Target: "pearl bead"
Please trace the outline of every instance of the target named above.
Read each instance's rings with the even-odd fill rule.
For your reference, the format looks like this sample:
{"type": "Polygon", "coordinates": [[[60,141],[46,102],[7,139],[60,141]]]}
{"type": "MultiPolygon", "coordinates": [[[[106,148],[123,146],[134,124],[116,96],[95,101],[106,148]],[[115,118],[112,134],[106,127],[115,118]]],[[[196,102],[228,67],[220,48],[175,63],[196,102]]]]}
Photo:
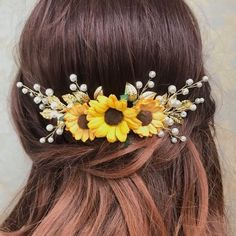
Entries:
{"type": "Polygon", "coordinates": [[[56,134],[58,135],[62,135],[63,133],[63,129],[60,128],[56,130],[56,134]]]}
{"type": "Polygon", "coordinates": [[[34,100],[35,103],[38,104],[41,102],[41,98],[39,97],[35,97],[34,100]]]}
{"type": "Polygon", "coordinates": [[[208,82],[209,80],[208,76],[203,76],[202,81],[204,82],[208,82]]]}
{"type": "Polygon", "coordinates": [[[45,94],[48,96],[53,96],[54,92],[52,89],[48,88],[47,90],[46,88],[45,94]]]}
{"type": "Polygon", "coordinates": [[[173,143],[177,143],[178,142],[177,138],[173,137],[171,139],[172,144],[173,143]]]}
{"type": "Polygon", "coordinates": [[[76,91],[77,89],[77,88],[76,84],[70,84],[70,90],[72,91],[76,91]]]}
{"type": "Polygon", "coordinates": [[[186,82],[187,85],[189,86],[193,84],[194,83],[193,79],[188,79],[186,82]]]}
{"type": "Polygon", "coordinates": [[[190,107],[191,112],[192,111],[195,111],[197,108],[198,107],[194,104],[193,103],[190,107]]]}
{"type": "Polygon", "coordinates": [[[158,95],[156,98],[156,100],[160,101],[161,103],[163,99],[163,97],[159,95],[158,95]]]}
{"type": "Polygon", "coordinates": [[[174,106],[174,107],[178,107],[181,106],[182,103],[178,100],[176,100],[174,106]]]}
{"type": "Polygon", "coordinates": [[[77,75],[75,74],[71,74],[70,77],[70,81],[72,82],[76,82],[77,80],[77,75]]]}
{"type": "Polygon", "coordinates": [[[42,111],[43,110],[45,109],[45,105],[44,104],[40,104],[39,107],[42,111]]]}
{"type": "Polygon", "coordinates": [[[167,125],[172,126],[174,124],[174,120],[172,118],[166,117],[165,121],[167,125]]]}
{"type": "Polygon", "coordinates": [[[23,94],[27,94],[28,93],[28,89],[27,88],[23,88],[22,91],[23,94]]]}
{"type": "Polygon", "coordinates": [[[200,98],[200,103],[204,103],[205,101],[205,99],[204,98],[200,98]]]}
{"type": "Polygon", "coordinates": [[[171,84],[168,88],[169,93],[174,94],[175,93],[177,89],[176,90],[176,86],[172,85],[171,84]]]}
{"type": "Polygon", "coordinates": [[[17,82],[16,86],[19,88],[21,88],[23,85],[23,83],[21,82],[17,82]]]}
{"type": "Polygon", "coordinates": [[[161,129],[158,133],[158,137],[163,138],[165,135],[164,131],[162,130],[161,129]]]}
{"type": "Polygon", "coordinates": [[[200,88],[204,85],[200,82],[199,82],[195,85],[199,88],[200,88]]]}
{"type": "Polygon", "coordinates": [[[154,88],[155,84],[153,81],[148,81],[148,87],[150,88],[154,88]]]}
{"type": "Polygon", "coordinates": [[[187,117],[187,112],[183,111],[182,113],[181,111],[181,117],[183,118],[187,117]]]}
{"type": "Polygon", "coordinates": [[[49,137],[48,140],[49,143],[53,143],[54,141],[53,137],[49,137]]]}
{"type": "Polygon", "coordinates": [[[186,136],[181,136],[180,139],[182,142],[186,142],[187,139],[186,136]]]}
{"type": "Polygon", "coordinates": [[[196,104],[200,104],[201,102],[200,98],[196,98],[195,101],[196,104]]]}
{"type": "Polygon", "coordinates": [[[54,127],[52,124],[50,124],[46,126],[46,130],[50,132],[51,131],[55,128],[54,127]]]}
{"type": "Polygon", "coordinates": [[[42,144],[46,142],[46,138],[45,137],[41,137],[43,138],[40,138],[39,142],[40,140],[40,144],[41,142],[42,144]]]}
{"type": "Polygon", "coordinates": [[[173,128],[171,131],[173,135],[178,135],[179,133],[179,129],[177,128],[173,128]]]}
{"type": "Polygon", "coordinates": [[[57,118],[58,116],[58,112],[56,111],[52,111],[51,114],[52,114],[52,118],[57,118]]]}
{"type": "Polygon", "coordinates": [[[80,85],[80,89],[82,92],[86,92],[87,90],[87,85],[86,84],[82,84],[80,85]]]}
{"type": "Polygon", "coordinates": [[[38,84],[34,84],[33,88],[35,89],[33,90],[39,91],[40,89],[40,85],[38,84]]]}
{"type": "Polygon", "coordinates": [[[57,109],[57,105],[58,106],[56,102],[52,102],[50,106],[52,110],[53,108],[53,110],[57,109]]]}
{"type": "Polygon", "coordinates": [[[136,83],[136,87],[137,89],[141,89],[143,87],[143,83],[141,81],[137,81],[136,83]]]}
{"type": "Polygon", "coordinates": [[[154,71],[150,71],[149,74],[150,79],[151,78],[155,78],[156,76],[156,72],[154,71]]]}
{"type": "Polygon", "coordinates": [[[47,98],[43,98],[42,101],[43,104],[47,104],[48,103],[48,99],[47,98]]]}
{"type": "Polygon", "coordinates": [[[31,91],[30,93],[30,97],[34,97],[34,95],[31,91]]]}
{"type": "Polygon", "coordinates": [[[182,90],[182,94],[185,95],[189,94],[189,89],[186,88],[182,90]]]}

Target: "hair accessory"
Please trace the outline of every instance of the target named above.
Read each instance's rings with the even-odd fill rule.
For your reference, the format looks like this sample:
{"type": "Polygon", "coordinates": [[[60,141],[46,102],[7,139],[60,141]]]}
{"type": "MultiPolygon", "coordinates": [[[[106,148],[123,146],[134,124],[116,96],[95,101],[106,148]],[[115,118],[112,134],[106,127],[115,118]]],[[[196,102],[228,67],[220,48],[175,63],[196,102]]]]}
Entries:
{"type": "Polygon", "coordinates": [[[70,88],[71,92],[62,96],[63,102],[61,102],[59,98],[54,95],[54,91],[50,88],[46,89],[43,94],[40,84],[34,84],[33,90],[26,86],[21,82],[17,82],[17,87],[21,89],[23,94],[29,94],[37,105],[39,105],[40,113],[42,117],[48,120],[56,120],[56,125],[48,124],[45,129],[50,132],[47,136],[40,138],[40,143],[53,142],[55,135],[62,135],[65,130],[70,132],[76,140],[80,140],[85,143],[88,140],[92,141],[96,138],[106,138],[108,142],[112,143],[118,141],[123,142],[127,141],[127,136],[131,131],[141,137],[149,137],[157,134],[161,139],[167,132],[170,136],[172,143],[177,143],[179,140],[184,142],[188,139],[180,133],[178,126],[182,124],[187,115],[187,111],[195,111],[198,105],[204,102],[204,98],[196,98],[195,101],[185,100],[180,101],[177,95],[189,95],[190,89],[197,88],[201,88],[204,82],[208,82],[208,77],[204,76],[201,80],[195,83],[191,78],[187,80],[185,86],[178,90],[175,85],[169,85],[167,94],[159,95],[155,92],[149,90],[155,87],[154,77],[156,79],[156,71],[150,71],[148,81],[144,86],[141,81],[137,81],[135,86],[127,82],[124,93],[118,98],[112,94],[108,96],[103,95],[103,90],[101,86],[95,90],[93,99],[90,98],[87,92],[87,85],[83,84],[79,85],[77,75],[74,74],[70,75],[70,88]],[[131,102],[132,107],[129,107],[128,102],[131,102]]]}

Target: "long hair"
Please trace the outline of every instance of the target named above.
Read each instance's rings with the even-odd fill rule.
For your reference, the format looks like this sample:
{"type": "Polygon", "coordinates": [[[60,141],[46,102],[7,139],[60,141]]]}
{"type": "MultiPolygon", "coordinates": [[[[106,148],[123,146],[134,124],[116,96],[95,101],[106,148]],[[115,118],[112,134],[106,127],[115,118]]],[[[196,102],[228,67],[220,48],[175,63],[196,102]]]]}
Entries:
{"type": "MultiPolygon", "coordinates": [[[[217,150],[213,139],[215,104],[212,98],[210,84],[200,90],[195,89],[188,98],[204,97],[206,102],[186,118],[180,131],[188,137],[187,143],[172,144],[169,137],[159,138],[155,136],[148,138],[141,138],[129,133],[129,144],[109,143],[103,139],[85,143],[77,142],[67,133],[57,138],[54,144],[41,144],[38,139],[45,135],[45,122],[32,100],[19,92],[15,85],[12,89],[11,102],[12,114],[17,131],[25,151],[33,162],[29,178],[18,203],[2,225],[1,229],[6,232],[17,232],[23,235],[43,236],[68,235],[93,236],[107,236],[114,235],[121,236],[188,235],[226,235],[225,228],[224,205],[221,173],[217,150]]],[[[19,46],[19,70],[15,82],[21,81],[31,88],[35,82],[45,88],[52,87],[58,97],[68,92],[69,82],[68,78],[71,73],[79,75],[79,83],[87,83],[89,96],[93,96],[95,88],[101,85],[105,95],[113,94],[117,96],[123,93],[126,82],[134,83],[139,80],[146,84],[148,79],[147,75],[150,70],[155,70],[158,76],[154,90],[159,94],[164,94],[170,84],[182,87],[188,78],[198,81],[205,73],[200,32],[196,19],[184,1],[177,0],[40,0],[32,12],[23,30],[19,46]]]]}

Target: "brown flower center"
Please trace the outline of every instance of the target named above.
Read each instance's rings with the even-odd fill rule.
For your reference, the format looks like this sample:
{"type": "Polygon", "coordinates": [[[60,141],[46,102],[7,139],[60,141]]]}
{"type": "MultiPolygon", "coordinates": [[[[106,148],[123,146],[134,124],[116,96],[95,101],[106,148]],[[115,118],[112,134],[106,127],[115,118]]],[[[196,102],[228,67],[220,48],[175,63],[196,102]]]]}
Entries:
{"type": "Polygon", "coordinates": [[[88,125],[87,127],[88,122],[86,118],[86,115],[84,114],[82,115],[80,115],[78,119],[78,124],[80,128],[84,129],[88,129],[88,125]]]}
{"type": "Polygon", "coordinates": [[[122,112],[112,108],[109,108],[105,113],[105,122],[110,125],[118,125],[123,119],[123,114],[122,112]]]}
{"type": "Polygon", "coordinates": [[[138,119],[142,122],[142,126],[146,126],[150,124],[152,121],[152,113],[149,111],[140,111],[138,115],[137,116],[138,119]]]}

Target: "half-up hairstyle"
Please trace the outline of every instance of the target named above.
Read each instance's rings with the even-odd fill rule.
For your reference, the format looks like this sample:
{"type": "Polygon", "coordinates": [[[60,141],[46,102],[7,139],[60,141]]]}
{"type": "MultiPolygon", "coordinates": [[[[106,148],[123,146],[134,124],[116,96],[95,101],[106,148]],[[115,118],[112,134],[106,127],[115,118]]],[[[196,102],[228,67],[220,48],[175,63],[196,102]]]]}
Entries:
{"type": "MultiPolygon", "coordinates": [[[[226,235],[224,223],[224,206],[221,173],[216,147],[213,139],[215,104],[212,98],[210,85],[206,84],[201,90],[195,89],[188,98],[205,97],[205,103],[200,106],[197,112],[190,113],[181,127],[181,131],[189,140],[184,143],[172,144],[169,137],[159,138],[155,136],[148,138],[141,138],[129,133],[129,142],[112,144],[103,139],[96,139],[92,142],[83,143],[75,141],[68,132],[58,136],[53,144],[40,144],[39,138],[45,136],[45,120],[40,116],[38,107],[26,96],[19,92],[15,85],[12,89],[11,102],[12,114],[18,134],[25,151],[33,162],[29,178],[18,203],[2,225],[1,229],[6,232],[17,232],[21,235],[45,236],[66,235],[93,236],[115,236],[198,235],[226,235]]],[[[71,73],[77,74],[79,83],[87,83],[89,96],[93,96],[94,90],[101,85],[105,95],[114,94],[118,96],[123,93],[126,82],[134,83],[139,80],[146,84],[148,71],[154,70],[158,73],[154,89],[159,94],[164,94],[171,83],[178,88],[183,87],[187,78],[191,78],[196,82],[205,75],[202,53],[202,44],[198,24],[189,7],[181,0],[39,0],[23,30],[19,46],[19,70],[15,82],[21,81],[31,88],[36,82],[45,88],[52,87],[58,97],[68,92],[69,82],[68,78],[71,73]]]]}

